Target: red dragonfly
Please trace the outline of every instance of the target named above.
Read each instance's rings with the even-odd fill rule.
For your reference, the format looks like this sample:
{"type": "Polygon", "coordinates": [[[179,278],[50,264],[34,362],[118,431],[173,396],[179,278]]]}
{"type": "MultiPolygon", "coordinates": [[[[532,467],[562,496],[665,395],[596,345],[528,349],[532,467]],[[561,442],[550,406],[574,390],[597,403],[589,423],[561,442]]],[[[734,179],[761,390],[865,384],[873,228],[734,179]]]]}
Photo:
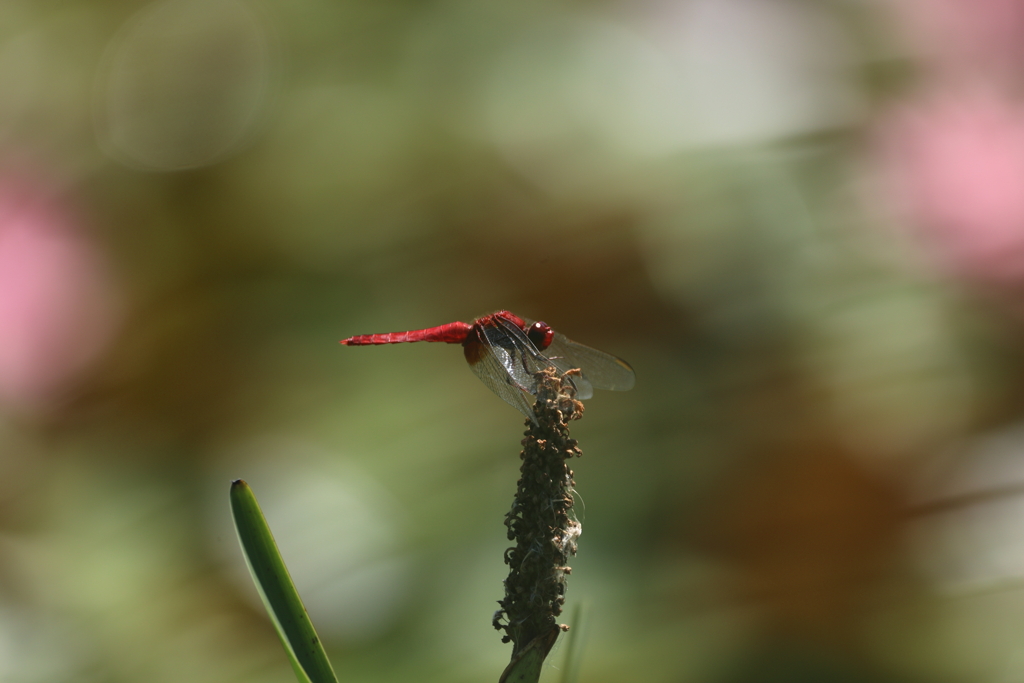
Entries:
{"type": "Polygon", "coordinates": [[[572,377],[580,400],[592,397],[594,388],[625,391],[634,387],[635,375],[630,365],[617,357],[573,342],[544,323],[531,321],[503,310],[478,318],[472,323],[456,322],[421,330],[352,336],[339,342],[344,345],[354,346],[426,341],[462,344],[467,362],[484,384],[504,400],[535,422],[536,418],[526,394],[536,394],[536,380],[533,374],[551,366],[562,372],[576,368],[581,374],[572,377]]]}

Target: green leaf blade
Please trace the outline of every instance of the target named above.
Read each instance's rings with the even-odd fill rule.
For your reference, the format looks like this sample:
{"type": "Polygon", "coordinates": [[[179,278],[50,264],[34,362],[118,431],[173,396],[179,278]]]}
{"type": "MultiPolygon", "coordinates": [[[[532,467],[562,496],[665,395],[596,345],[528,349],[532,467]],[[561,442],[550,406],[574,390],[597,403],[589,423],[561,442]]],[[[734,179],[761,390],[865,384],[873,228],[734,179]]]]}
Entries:
{"type": "Polygon", "coordinates": [[[243,480],[236,480],[231,483],[230,496],[232,512],[241,547],[254,582],[282,642],[300,683],[337,683],[337,678],[288,572],[287,568],[252,490],[243,480]]]}
{"type": "Polygon", "coordinates": [[[544,661],[561,632],[559,626],[553,626],[549,631],[536,637],[525,646],[520,652],[513,656],[512,660],[503,672],[498,683],[537,683],[542,672],[544,661]]]}

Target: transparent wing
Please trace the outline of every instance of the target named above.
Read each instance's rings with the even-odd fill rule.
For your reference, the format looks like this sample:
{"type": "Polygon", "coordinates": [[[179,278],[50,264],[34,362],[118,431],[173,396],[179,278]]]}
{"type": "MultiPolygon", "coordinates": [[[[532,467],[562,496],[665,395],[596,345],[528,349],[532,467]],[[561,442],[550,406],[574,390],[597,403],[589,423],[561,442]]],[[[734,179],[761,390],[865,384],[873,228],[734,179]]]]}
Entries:
{"type": "Polygon", "coordinates": [[[540,352],[530,339],[516,324],[503,318],[494,318],[492,325],[484,325],[481,329],[488,345],[495,354],[503,356],[503,363],[507,372],[519,385],[532,394],[537,394],[537,382],[533,374],[551,367],[554,363],[540,352]],[[500,350],[507,353],[501,355],[500,350]]]}
{"type": "Polygon", "coordinates": [[[553,366],[551,362],[537,351],[526,335],[516,324],[502,318],[492,318],[488,323],[477,328],[476,338],[466,346],[466,358],[474,372],[487,386],[504,400],[535,421],[531,400],[527,399],[526,393],[535,395],[537,388],[534,373],[553,366]]]}
{"type": "Polygon", "coordinates": [[[537,392],[535,373],[553,367],[562,372],[576,368],[581,369],[582,375],[571,377],[579,400],[592,398],[594,388],[625,390],[633,387],[635,379],[632,369],[627,363],[613,356],[573,342],[557,332],[543,355],[516,324],[503,318],[495,317],[477,328],[474,339],[465,345],[466,358],[474,372],[487,387],[536,423],[531,401],[525,396],[537,392]]]}
{"type": "MultiPolygon", "coordinates": [[[[536,418],[533,412],[531,401],[527,399],[528,389],[520,385],[508,371],[508,367],[513,365],[508,351],[500,347],[496,348],[490,346],[483,341],[475,340],[469,343],[477,348],[471,351],[476,354],[477,360],[469,363],[472,370],[489,389],[536,423],[536,418]]],[[[471,350],[467,345],[467,360],[471,350]]]]}
{"type": "Polygon", "coordinates": [[[632,389],[635,383],[635,374],[631,366],[625,361],[614,356],[583,345],[570,340],[560,333],[555,332],[553,340],[544,353],[559,369],[579,368],[582,374],[581,381],[577,381],[580,399],[590,398],[592,391],[585,396],[581,384],[598,389],[623,391],[632,389]]]}
{"type": "MultiPolygon", "coordinates": [[[[485,334],[492,336],[497,343],[508,344],[518,352],[511,355],[516,364],[509,372],[535,396],[537,392],[535,373],[553,367],[562,372],[578,367],[569,363],[553,359],[545,353],[541,353],[529,339],[526,333],[512,322],[501,318],[496,318],[495,322],[501,326],[501,334],[496,331],[492,335],[485,330],[485,334]],[[499,342],[503,334],[508,338],[505,342],[499,342]]],[[[576,391],[576,397],[582,401],[593,396],[593,388],[588,380],[579,374],[568,378],[576,391]]]]}

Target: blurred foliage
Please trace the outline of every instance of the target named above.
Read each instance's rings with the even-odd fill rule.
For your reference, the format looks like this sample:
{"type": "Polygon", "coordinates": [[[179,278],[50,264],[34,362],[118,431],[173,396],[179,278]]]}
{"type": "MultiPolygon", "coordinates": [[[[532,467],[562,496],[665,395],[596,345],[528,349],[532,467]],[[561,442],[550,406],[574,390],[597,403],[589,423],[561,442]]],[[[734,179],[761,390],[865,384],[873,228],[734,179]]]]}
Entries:
{"type": "Polygon", "coordinates": [[[585,454],[575,468],[584,531],[566,599],[594,604],[580,681],[999,681],[1019,679],[1023,561],[1012,496],[973,527],[960,524],[988,487],[1016,490],[1023,438],[1010,428],[1024,409],[1018,281],[980,287],[977,273],[938,268],[891,203],[876,134],[890,108],[927,82],[936,57],[897,30],[889,4],[815,0],[697,0],[643,3],[283,0],[8,0],[0,5],[0,541],[0,681],[283,681],[292,676],[241,562],[223,490],[239,476],[253,484],[341,681],[434,680],[452,682],[497,678],[510,654],[489,624],[505,575],[503,518],[515,489],[521,418],[468,373],[458,348],[428,345],[343,349],[335,341],[353,334],[422,328],[506,308],[632,362],[639,382],[630,394],[599,393],[574,431],[585,454]],[[922,513],[924,499],[954,502],[922,513]]]}

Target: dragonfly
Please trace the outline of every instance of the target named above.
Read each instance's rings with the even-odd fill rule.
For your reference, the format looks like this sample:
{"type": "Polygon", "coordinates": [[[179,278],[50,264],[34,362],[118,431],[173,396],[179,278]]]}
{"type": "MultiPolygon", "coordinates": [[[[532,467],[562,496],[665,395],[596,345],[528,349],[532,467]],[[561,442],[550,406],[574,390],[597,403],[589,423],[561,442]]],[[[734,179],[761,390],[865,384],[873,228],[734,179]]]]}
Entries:
{"type": "Polygon", "coordinates": [[[531,402],[525,397],[537,394],[537,380],[535,374],[548,368],[554,368],[562,373],[574,368],[580,371],[570,377],[576,388],[576,397],[581,400],[592,398],[593,389],[624,391],[631,389],[635,382],[635,372],[625,360],[572,341],[543,322],[521,318],[505,309],[478,318],[471,323],[457,321],[434,327],[417,330],[352,336],[339,342],[347,346],[379,345],[409,342],[440,342],[462,345],[465,357],[471,369],[489,389],[536,423],[531,402]]]}

